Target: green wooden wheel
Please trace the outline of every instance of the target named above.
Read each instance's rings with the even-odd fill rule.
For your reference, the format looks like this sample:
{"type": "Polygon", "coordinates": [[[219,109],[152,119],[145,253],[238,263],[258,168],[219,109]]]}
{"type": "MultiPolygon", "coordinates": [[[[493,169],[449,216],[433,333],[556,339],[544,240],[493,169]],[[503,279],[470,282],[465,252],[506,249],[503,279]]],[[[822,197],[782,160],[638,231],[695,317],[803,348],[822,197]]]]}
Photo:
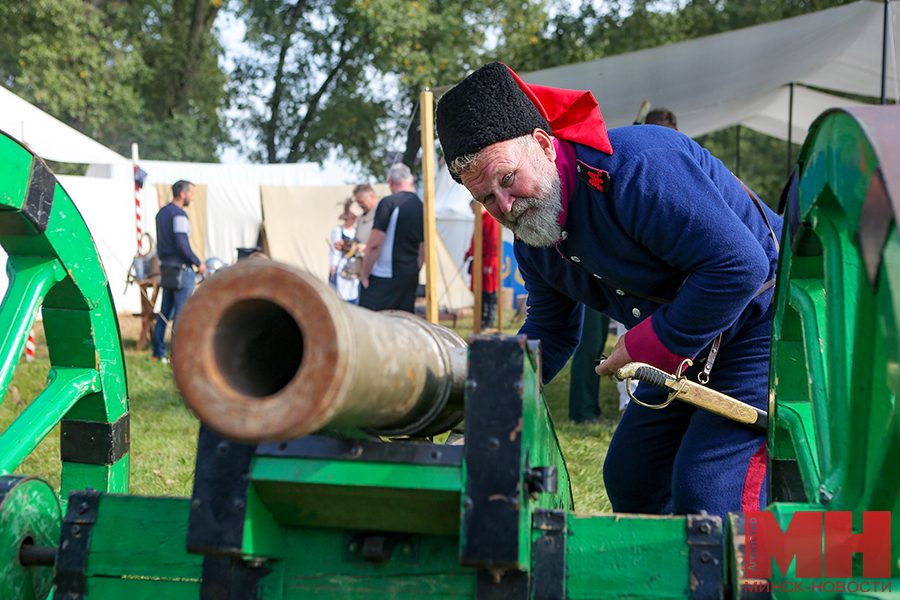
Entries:
{"type": "MultiPolygon", "coordinates": [[[[815,122],[801,152],[798,169],[786,191],[787,204],[784,241],[780,258],[772,355],[770,413],[774,417],[769,440],[773,500],[807,503],[812,510],[900,510],[900,413],[894,404],[900,387],[900,243],[896,220],[900,205],[900,107],[869,107],[860,109],[827,111],[815,122]]],[[[900,550],[900,531],[892,535],[893,556],[900,550]]]]}
{"type": "Polygon", "coordinates": [[[0,308],[0,396],[5,395],[39,308],[42,312],[50,362],[47,386],[0,435],[0,475],[12,473],[56,425],[61,422],[61,498],[64,505],[70,490],[93,488],[100,491],[127,492],[128,482],[128,406],[124,359],[120,344],[117,318],[100,258],[87,226],[72,201],[45,163],[15,140],[0,132],[0,242],[8,254],[9,286],[0,308]]]}
{"type": "Polygon", "coordinates": [[[48,565],[22,564],[22,546],[51,549],[57,545],[60,535],[60,506],[54,491],[47,483],[39,479],[20,476],[2,476],[0,480],[0,598],[22,600],[45,600],[53,586],[53,567],[48,565]]]}

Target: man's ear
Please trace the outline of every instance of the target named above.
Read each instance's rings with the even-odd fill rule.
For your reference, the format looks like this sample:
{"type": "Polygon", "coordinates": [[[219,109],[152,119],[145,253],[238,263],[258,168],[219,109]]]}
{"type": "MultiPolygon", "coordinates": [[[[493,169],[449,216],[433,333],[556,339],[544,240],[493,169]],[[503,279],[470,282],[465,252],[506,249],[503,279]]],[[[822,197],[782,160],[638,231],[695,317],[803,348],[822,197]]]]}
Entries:
{"type": "Polygon", "coordinates": [[[555,162],[556,158],[556,151],[551,136],[544,130],[540,128],[536,128],[532,133],[532,136],[538,144],[549,161],[555,162]]]}

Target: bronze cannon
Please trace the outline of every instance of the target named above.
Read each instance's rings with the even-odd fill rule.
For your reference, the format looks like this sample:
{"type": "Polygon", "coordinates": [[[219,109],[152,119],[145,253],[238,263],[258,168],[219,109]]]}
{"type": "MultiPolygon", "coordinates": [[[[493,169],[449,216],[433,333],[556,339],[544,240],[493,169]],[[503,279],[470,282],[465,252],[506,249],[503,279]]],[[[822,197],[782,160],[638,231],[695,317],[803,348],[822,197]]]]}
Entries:
{"type": "Polygon", "coordinates": [[[226,438],[246,443],[290,440],[327,427],[359,427],[382,436],[427,436],[446,431],[462,419],[466,363],[466,343],[452,331],[401,311],[375,312],[344,302],[323,282],[296,268],[266,260],[247,260],[223,270],[199,286],[182,311],[173,341],[173,368],[176,382],[187,404],[205,424],[226,438]]]}

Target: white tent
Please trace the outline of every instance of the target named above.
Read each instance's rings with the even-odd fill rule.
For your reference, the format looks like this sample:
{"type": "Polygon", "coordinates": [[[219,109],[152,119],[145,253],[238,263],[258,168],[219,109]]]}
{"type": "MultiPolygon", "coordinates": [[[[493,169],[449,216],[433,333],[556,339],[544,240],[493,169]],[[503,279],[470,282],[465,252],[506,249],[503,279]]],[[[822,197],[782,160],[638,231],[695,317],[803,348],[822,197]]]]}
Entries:
{"type": "Polygon", "coordinates": [[[76,164],[129,165],[126,158],[58,120],[4,88],[0,86],[0,129],[24,144],[35,153],[46,160],[76,164]]]}
{"type": "MultiPolygon", "coordinates": [[[[136,249],[134,195],[132,179],[118,181],[74,176],[58,176],[59,180],[87,222],[110,281],[113,299],[119,310],[140,310],[140,299],[138,290],[124,291],[127,272],[136,249]]],[[[75,164],[98,163],[106,168],[130,169],[130,163],[126,158],[61,122],[0,86],[0,129],[24,144],[43,159],[75,164]]],[[[0,270],[0,294],[5,293],[8,283],[5,268],[0,270]]],[[[6,264],[6,253],[0,247],[0,264],[6,264]]]]}
{"type": "MultiPolygon", "coordinates": [[[[632,124],[642,101],[647,100],[654,106],[664,106],[676,113],[680,131],[694,137],[739,124],[785,140],[791,120],[793,142],[802,142],[812,121],[827,108],[854,106],[855,102],[802,87],[806,86],[874,97],[880,97],[884,6],[882,2],[863,1],[776,22],[598,60],[520,74],[526,83],[590,91],[594,93],[609,128],[632,124]],[[791,112],[789,85],[795,85],[791,112]]],[[[886,88],[888,97],[897,101],[896,53],[893,49],[886,88]]],[[[900,31],[900,25],[895,18],[890,26],[895,39],[900,31]]]]}

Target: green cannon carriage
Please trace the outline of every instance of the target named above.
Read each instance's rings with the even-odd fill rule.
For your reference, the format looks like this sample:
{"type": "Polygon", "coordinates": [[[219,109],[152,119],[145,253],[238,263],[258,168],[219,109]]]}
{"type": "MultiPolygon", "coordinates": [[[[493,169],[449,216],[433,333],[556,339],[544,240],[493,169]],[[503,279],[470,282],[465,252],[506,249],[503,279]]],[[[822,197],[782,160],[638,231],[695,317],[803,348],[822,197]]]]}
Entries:
{"type": "MultiPolygon", "coordinates": [[[[887,597],[900,593],[900,529],[890,530],[890,577],[867,578],[860,554],[852,560],[852,575],[836,581],[798,577],[796,565],[778,564],[770,581],[747,577],[748,544],[753,534],[741,513],[719,517],[575,513],[566,466],[541,389],[540,345],[520,337],[473,336],[467,345],[450,331],[401,314],[373,313],[341,303],[321,283],[287,266],[247,260],[204,283],[185,308],[174,347],[177,385],[202,422],[192,498],[127,495],[129,437],[125,367],[108,285],[90,234],[71,201],[42,161],[8,137],[0,137],[0,241],[9,254],[10,286],[0,311],[7,334],[0,349],[0,389],[6,390],[38,308],[42,307],[51,365],[48,386],[0,437],[0,598],[113,599],[475,598],[556,599],[887,597]],[[61,421],[61,498],[41,479],[11,474],[48,432],[61,421]],[[428,437],[454,427],[464,432],[463,445],[433,443],[428,437]]],[[[900,415],[895,405],[900,366],[900,243],[895,218],[900,207],[900,107],[827,111],[813,125],[785,194],[785,224],[776,295],[768,426],[771,514],[784,532],[798,512],[850,513],[857,532],[867,511],[895,511],[900,501],[900,415]]]]}

